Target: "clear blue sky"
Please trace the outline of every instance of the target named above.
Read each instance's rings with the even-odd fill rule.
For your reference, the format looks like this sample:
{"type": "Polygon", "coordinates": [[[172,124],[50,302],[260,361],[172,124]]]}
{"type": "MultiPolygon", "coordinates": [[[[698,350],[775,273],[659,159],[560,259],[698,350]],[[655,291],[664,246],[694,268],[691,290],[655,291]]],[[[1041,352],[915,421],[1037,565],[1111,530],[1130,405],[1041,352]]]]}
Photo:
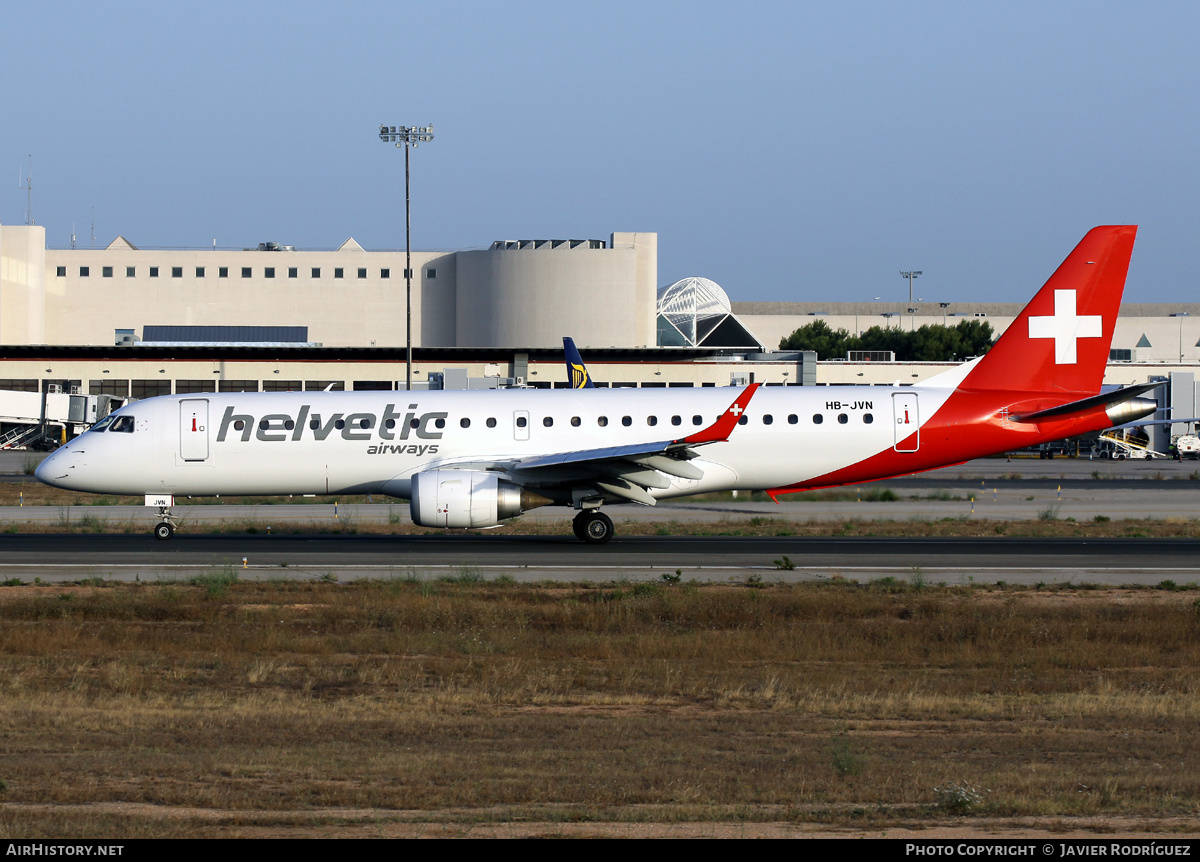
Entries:
{"type": "Polygon", "coordinates": [[[929,300],[1023,301],[1090,227],[1111,222],[1141,224],[1126,300],[1169,302],[1198,300],[1196,264],[1200,226],[1200,4],[1180,2],[715,3],[622,1],[602,3],[5,3],[0,159],[0,223],[20,224],[26,212],[18,177],[32,153],[35,221],[46,226],[50,246],[66,247],[72,225],[86,248],[93,208],[98,246],[121,234],[143,247],[242,247],[268,240],[327,249],[352,236],[369,248],[403,248],[403,155],[377,139],[378,124],[435,124],[436,140],[413,153],[413,247],[450,250],[521,238],[606,238],[611,231],[657,231],[660,285],[692,274],[713,278],[736,300],[904,299],[908,291],[899,269],[924,269],[915,292],[929,300]]]}

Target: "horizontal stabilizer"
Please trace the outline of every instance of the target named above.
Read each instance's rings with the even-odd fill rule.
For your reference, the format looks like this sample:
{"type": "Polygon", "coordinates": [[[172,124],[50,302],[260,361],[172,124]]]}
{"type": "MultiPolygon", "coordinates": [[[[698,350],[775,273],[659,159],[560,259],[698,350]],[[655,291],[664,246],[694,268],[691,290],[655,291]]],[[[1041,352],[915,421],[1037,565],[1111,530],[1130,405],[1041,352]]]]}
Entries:
{"type": "MultiPolygon", "coordinates": [[[[1141,395],[1164,384],[1165,380],[1123,388],[1032,413],[1012,417],[1012,421],[1023,423],[1036,423],[1091,411],[1100,408],[1110,408],[1132,401],[1141,395]]],[[[1141,398],[1132,411],[1126,410],[1117,411],[1118,415],[1130,412],[1140,413],[1138,417],[1121,418],[1119,422],[1128,422],[1157,410],[1157,404],[1141,398]],[[1141,412],[1148,405],[1152,405],[1148,412],[1141,412]]],[[[1116,421],[1111,408],[1108,413],[1116,421]]]]}

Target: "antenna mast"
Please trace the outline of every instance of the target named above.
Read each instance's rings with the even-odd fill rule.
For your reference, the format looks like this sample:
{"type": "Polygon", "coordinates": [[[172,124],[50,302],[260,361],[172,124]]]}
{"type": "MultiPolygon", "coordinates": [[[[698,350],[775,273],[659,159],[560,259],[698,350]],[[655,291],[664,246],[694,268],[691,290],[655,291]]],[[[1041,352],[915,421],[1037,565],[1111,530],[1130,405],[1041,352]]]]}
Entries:
{"type": "Polygon", "coordinates": [[[32,186],[31,163],[32,155],[28,155],[29,163],[23,184],[18,187],[27,192],[27,205],[25,221],[25,225],[34,225],[32,205],[32,186]]]}

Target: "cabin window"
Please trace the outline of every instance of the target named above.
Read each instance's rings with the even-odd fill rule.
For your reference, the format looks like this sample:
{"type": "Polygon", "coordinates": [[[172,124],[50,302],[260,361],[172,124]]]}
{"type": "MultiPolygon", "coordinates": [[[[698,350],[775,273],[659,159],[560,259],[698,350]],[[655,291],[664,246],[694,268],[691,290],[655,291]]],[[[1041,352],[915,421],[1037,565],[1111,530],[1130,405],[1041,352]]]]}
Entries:
{"type": "Polygon", "coordinates": [[[788,419],[787,418],[788,423],[793,425],[798,424],[798,416],[795,414],[789,414],[788,419]]]}
{"type": "Polygon", "coordinates": [[[646,421],[648,426],[656,426],[658,421],[656,416],[648,416],[646,421]]]}
{"type": "Polygon", "coordinates": [[[546,427],[553,427],[553,418],[548,416],[543,418],[543,425],[546,427]]]}
{"type": "Polygon", "coordinates": [[[848,420],[848,415],[843,413],[838,415],[838,420],[839,424],[847,424],[848,420]]]}
{"type": "Polygon", "coordinates": [[[600,416],[597,420],[598,426],[602,427],[606,427],[608,423],[608,420],[606,416],[600,416]]]}
{"type": "Polygon", "coordinates": [[[310,429],[315,430],[319,430],[321,426],[319,420],[315,419],[311,419],[309,423],[310,429]]]}
{"type": "Polygon", "coordinates": [[[632,425],[632,418],[629,416],[623,416],[621,421],[623,426],[627,427],[632,425]]]}
{"type": "Polygon", "coordinates": [[[748,424],[748,417],[743,414],[743,415],[738,418],[738,425],[744,425],[748,424]]]}
{"type": "Polygon", "coordinates": [[[233,423],[233,427],[235,431],[243,431],[245,428],[245,422],[242,420],[237,420],[233,423]]]}
{"type": "Polygon", "coordinates": [[[763,425],[771,425],[773,422],[773,416],[770,414],[765,414],[763,417],[763,425]]]}
{"type": "Polygon", "coordinates": [[[818,425],[823,423],[823,414],[814,414],[813,419],[814,424],[818,425]]]}
{"type": "Polygon", "coordinates": [[[460,427],[465,429],[470,427],[471,422],[469,418],[465,418],[460,419],[460,427]]]}
{"type": "Polygon", "coordinates": [[[358,424],[361,429],[367,429],[371,427],[371,420],[364,418],[359,420],[358,424]]]}
{"type": "Polygon", "coordinates": [[[682,420],[681,416],[677,415],[673,415],[671,418],[671,424],[674,426],[678,426],[682,424],[682,420]]]}
{"type": "Polygon", "coordinates": [[[444,418],[436,418],[435,421],[435,427],[439,429],[444,429],[446,425],[446,422],[444,418]]]}
{"type": "Polygon", "coordinates": [[[335,429],[341,430],[345,428],[346,424],[344,419],[338,419],[335,423],[335,429]]]}
{"type": "Polygon", "coordinates": [[[873,414],[867,413],[863,415],[863,420],[864,424],[872,424],[873,420],[873,414]]]}
{"type": "Polygon", "coordinates": [[[581,424],[581,420],[579,416],[575,416],[571,418],[570,423],[573,427],[579,427],[581,424]]]}
{"type": "Polygon", "coordinates": [[[496,427],[496,418],[488,418],[485,423],[488,428],[492,428],[496,427]]]}
{"type": "Polygon", "coordinates": [[[295,426],[294,420],[290,419],[286,419],[284,423],[285,430],[294,430],[295,426]]]}
{"type": "Polygon", "coordinates": [[[389,418],[385,420],[384,425],[387,429],[392,429],[395,425],[395,418],[389,418]]]}
{"type": "Polygon", "coordinates": [[[692,422],[694,426],[700,426],[703,422],[702,416],[698,415],[694,415],[692,418],[692,422]]]}
{"type": "Polygon", "coordinates": [[[519,428],[523,428],[527,426],[527,418],[524,416],[518,416],[516,419],[516,426],[519,428]]]}
{"type": "Polygon", "coordinates": [[[420,419],[414,418],[409,421],[410,428],[415,429],[419,428],[420,424],[420,419]]]}

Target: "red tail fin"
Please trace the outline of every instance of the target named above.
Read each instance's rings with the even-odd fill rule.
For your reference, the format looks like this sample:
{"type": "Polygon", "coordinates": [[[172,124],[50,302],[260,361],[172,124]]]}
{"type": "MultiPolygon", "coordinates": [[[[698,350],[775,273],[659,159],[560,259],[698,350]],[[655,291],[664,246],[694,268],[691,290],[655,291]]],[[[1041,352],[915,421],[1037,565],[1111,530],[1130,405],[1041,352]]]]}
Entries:
{"type": "Polygon", "coordinates": [[[1091,229],[960,386],[964,390],[1017,390],[1031,392],[1098,393],[1103,378],[1137,228],[1133,226],[1102,226],[1091,229]]]}

